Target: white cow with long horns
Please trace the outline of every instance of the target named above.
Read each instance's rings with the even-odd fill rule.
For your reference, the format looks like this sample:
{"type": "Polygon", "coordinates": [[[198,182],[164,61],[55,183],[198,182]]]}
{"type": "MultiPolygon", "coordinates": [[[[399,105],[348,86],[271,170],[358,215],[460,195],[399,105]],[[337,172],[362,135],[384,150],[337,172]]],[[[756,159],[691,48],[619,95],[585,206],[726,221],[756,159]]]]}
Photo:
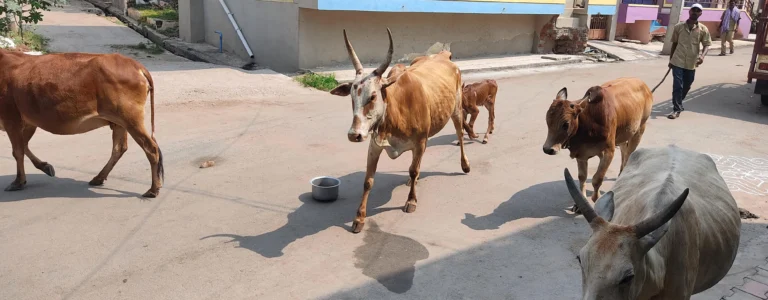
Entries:
{"type": "Polygon", "coordinates": [[[718,172],[714,161],[707,155],[673,146],[636,150],[631,156],[612,190],[600,197],[593,208],[582,194],[566,168],[564,175],[569,192],[592,229],[592,235],[577,257],[582,268],[582,298],[586,300],[605,299],[668,299],[683,300],[710,288],[726,276],[736,256],[739,244],[741,222],[737,205],[725,182],[718,172]]]}

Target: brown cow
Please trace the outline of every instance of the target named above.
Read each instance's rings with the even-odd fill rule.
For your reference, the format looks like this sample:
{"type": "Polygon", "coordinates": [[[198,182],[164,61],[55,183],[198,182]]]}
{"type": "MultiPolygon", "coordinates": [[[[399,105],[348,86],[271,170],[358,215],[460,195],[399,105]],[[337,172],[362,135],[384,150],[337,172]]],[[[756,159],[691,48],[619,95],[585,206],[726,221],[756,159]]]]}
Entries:
{"type": "Polygon", "coordinates": [[[361,204],[353,224],[352,231],[359,234],[365,223],[367,200],[374,183],[374,177],[381,152],[385,149],[390,159],[396,159],[404,152],[413,151],[413,159],[409,171],[409,180],[410,192],[403,210],[408,213],[415,211],[417,203],[415,187],[420,173],[420,164],[426,148],[427,139],[442,130],[450,118],[453,122],[461,149],[461,169],[467,174],[470,170],[470,165],[464,152],[462,127],[461,100],[461,75],[457,66],[450,61],[450,53],[422,59],[406,68],[402,65],[396,65],[386,78],[381,77],[391,62],[393,54],[393,45],[391,33],[388,28],[389,48],[386,61],[370,74],[364,76],[362,66],[344,30],[344,37],[349,57],[356,69],[356,77],[353,82],[341,84],[332,90],[331,94],[345,97],[351,95],[353,110],[353,121],[348,134],[348,139],[352,142],[361,142],[371,136],[368,152],[367,167],[361,204]]]}
{"type": "MultiPolygon", "coordinates": [[[[589,157],[599,156],[600,162],[598,168],[592,179],[593,190],[592,201],[596,201],[600,195],[599,190],[613,157],[616,145],[621,148],[622,161],[620,171],[624,168],[629,157],[639,144],[645,129],[646,122],[650,115],[653,101],[652,92],[642,80],[635,78],[620,78],[605,83],[601,86],[590,87],[582,99],[571,101],[567,100],[567,88],[561,88],[546,114],[546,122],[548,126],[548,135],[543,147],[544,154],[555,155],[561,148],[570,150],[570,158],[577,158],[578,174],[581,193],[586,197],[586,184],[589,157]]],[[[578,206],[573,206],[574,211],[578,211],[578,206]]]]}
{"type": "Polygon", "coordinates": [[[157,196],[162,185],[163,171],[162,154],[154,137],[154,84],[149,71],[137,61],[119,54],[99,54],[69,53],[32,56],[0,49],[0,129],[6,131],[11,142],[13,155],[17,163],[17,178],[4,190],[15,191],[24,189],[26,182],[24,167],[24,155],[28,156],[35,166],[50,176],[56,175],[53,166],[37,158],[27,146],[37,128],[59,135],[71,135],[84,133],[108,125],[112,130],[113,145],[111,157],[103,169],[89,184],[93,186],[102,185],[111,170],[127,149],[129,133],[145,152],[151,165],[152,187],[142,196],[152,198],[157,196]],[[148,93],[151,101],[151,136],[144,127],[144,107],[148,93]]]}
{"type": "Polygon", "coordinates": [[[488,127],[482,143],[486,144],[494,129],[495,111],[495,103],[498,86],[495,80],[487,79],[482,81],[466,85],[462,85],[463,93],[463,107],[465,123],[462,125],[470,138],[475,139],[479,137],[474,131],[474,124],[480,112],[478,107],[483,106],[489,111],[488,123],[488,127]],[[471,115],[471,119],[466,123],[467,115],[471,115]]]}

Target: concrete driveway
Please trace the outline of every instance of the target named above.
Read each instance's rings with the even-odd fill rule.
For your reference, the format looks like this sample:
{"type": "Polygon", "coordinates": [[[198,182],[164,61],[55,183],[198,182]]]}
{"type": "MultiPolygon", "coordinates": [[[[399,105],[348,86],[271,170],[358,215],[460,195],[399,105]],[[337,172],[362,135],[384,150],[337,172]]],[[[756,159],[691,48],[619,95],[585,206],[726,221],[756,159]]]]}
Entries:
{"type": "MultiPolygon", "coordinates": [[[[165,156],[166,180],[159,197],[151,200],[138,198],[150,185],[149,163],[134,141],[101,188],[86,185],[110,158],[111,132],[105,128],[78,136],[56,136],[40,130],[29,144],[36,154],[56,167],[56,178],[48,177],[27,162],[28,184],[26,191],[0,194],[0,299],[580,299],[580,271],[574,255],[587,239],[590,231],[583,218],[566,212],[571,203],[561,176],[564,166],[576,170],[576,163],[564,153],[551,157],[540,150],[546,135],[544,113],[558,90],[566,85],[572,95],[581,95],[589,87],[620,76],[638,76],[654,87],[664,74],[666,61],[657,60],[560,71],[499,80],[495,134],[486,146],[475,140],[466,146],[472,173],[462,174],[454,129],[449,125],[430,140],[418,186],[419,208],[412,215],[400,211],[407,198],[409,153],[394,161],[382,156],[368,208],[368,223],[360,235],[349,232],[362,191],[367,143],[353,144],[345,136],[351,122],[350,100],[285,84],[298,92],[275,96],[243,93],[240,97],[218,98],[211,88],[199,93],[191,87],[217,82],[230,82],[221,93],[261,87],[255,75],[227,68],[194,69],[195,62],[180,62],[180,68],[152,72],[158,83],[157,138],[165,156]],[[311,199],[309,180],[322,174],[341,178],[340,200],[322,204],[311,199]],[[215,159],[216,166],[200,170],[199,163],[215,159]]],[[[768,110],[745,82],[750,54],[743,51],[728,57],[709,56],[699,71],[681,119],[666,120],[670,105],[672,77],[656,91],[655,111],[640,147],[666,146],[670,143],[714,155],[740,206],[762,217],[743,221],[741,248],[731,274],[717,286],[694,299],[718,299],[768,256],[768,183],[765,174],[768,163],[768,110]]],[[[8,138],[0,137],[0,187],[9,184],[16,175],[8,138]]],[[[483,109],[475,128],[479,134],[485,131],[488,115],[483,109]]],[[[606,178],[613,179],[618,175],[619,159],[615,159],[606,178]]],[[[590,177],[596,169],[597,161],[590,160],[590,177]]],[[[613,180],[607,180],[603,190],[610,189],[613,180]]]]}

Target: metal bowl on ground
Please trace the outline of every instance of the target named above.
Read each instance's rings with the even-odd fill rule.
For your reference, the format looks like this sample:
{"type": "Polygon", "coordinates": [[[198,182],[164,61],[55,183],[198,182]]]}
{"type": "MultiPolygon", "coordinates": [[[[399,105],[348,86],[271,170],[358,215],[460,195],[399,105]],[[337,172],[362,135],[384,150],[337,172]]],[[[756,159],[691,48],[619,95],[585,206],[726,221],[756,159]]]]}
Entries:
{"type": "Polygon", "coordinates": [[[320,201],[326,202],[331,201],[335,201],[338,197],[338,193],[340,184],[340,180],[332,177],[324,176],[313,178],[310,182],[312,186],[312,196],[315,200],[320,201]]]}

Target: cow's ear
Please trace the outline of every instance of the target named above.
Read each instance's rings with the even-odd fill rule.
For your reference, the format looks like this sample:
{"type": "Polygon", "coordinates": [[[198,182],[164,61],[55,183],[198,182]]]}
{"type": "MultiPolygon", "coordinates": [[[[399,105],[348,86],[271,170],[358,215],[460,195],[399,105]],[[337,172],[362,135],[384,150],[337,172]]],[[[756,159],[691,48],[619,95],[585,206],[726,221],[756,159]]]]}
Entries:
{"type": "Polygon", "coordinates": [[[567,88],[564,87],[558,92],[556,96],[556,100],[566,100],[568,97],[567,92],[567,88]]]}
{"type": "Polygon", "coordinates": [[[614,213],[614,195],[613,191],[609,191],[598,199],[595,204],[595,210],[598,215],[606,221],[610,222],[612,220],[614,213]]]}
{"type": "Polygon", "coordinates": [[[339,96],[343,96],[345,97],[349,95],[350,95],[351,89],[351,83],[344,83],[339,85],[335,88],[330,91],[331,94],[339,96]]]}
{"type": "Polygon", "coordinates": [[[665,222],[662,226],[643,237],[639,239],[639,245],[642,253],[646,253],[656,245],[667,232],[669,229],[669,222],[665,222]]]}
{"type": "Polygon", "coordinates": [[[589,103],[595,103],[599,102],[603,100],[603,91],[602,87],[598,86],[593,86],[585,93],[585,97],[589,103]]]}
{"type": "Polygon", "coordinates": [[[382,78],[381,81],[381,88],[384,89],[393,84],[398,80],[403,73],[400,73],[393,77],[382,78]]]}

